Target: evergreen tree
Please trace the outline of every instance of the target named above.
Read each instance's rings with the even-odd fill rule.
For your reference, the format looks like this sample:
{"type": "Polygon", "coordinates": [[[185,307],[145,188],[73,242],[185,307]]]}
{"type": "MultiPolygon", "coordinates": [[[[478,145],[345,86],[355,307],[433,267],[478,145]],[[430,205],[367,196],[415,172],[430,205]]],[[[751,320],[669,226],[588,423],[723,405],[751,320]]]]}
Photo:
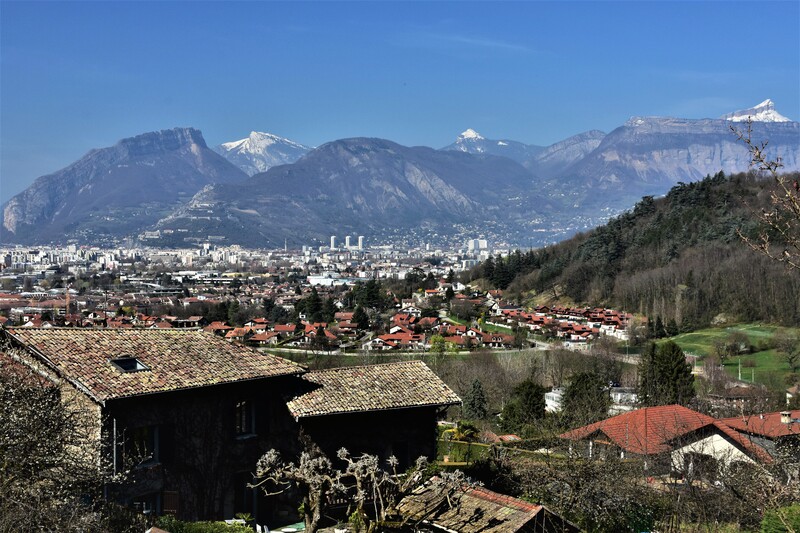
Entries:
{"type": "Polygon", "coordinates": [[[545,389],[530,379],[527,379],[513,388],[511,400],[504,407],[501,416],[501,427],[504,431],[513,432],[520,431],[527,424],[531,424],[536,420],[544,418],[545,408],[545,401],[544,399],[545,389]]]}
{"type": "Polygon", "coordinates": [[[333,322],[336,311],[336,308],[332,297],[327,297],[324,301],[322,309],[322,318],[324,322],[333,322]]]}
{"type": "Polygon", "coordinates": [[[639,389],[638,394],[640,403],[647,406],[678,404],[685,405],[695,396],[694,385],[694,377],[691,373],[691,365],[687,363],[685,355],[679,346],[670,340],[660,345],[650,343],[641,357],[639,367],[639,389]]]}
{"type": "Polygon", "coordinates": [[[487,279],[488,281],[493,282],[495,270],[495,264],[492,256],[490,255],[487,259],[483,264],[483,277],[487,279]]]}
{"type": "Polygon", "coordinates": [[[463,404],[463,416],[468,419],[479,420],[485,419],[488,413],[487,408],[487,399],[481,381],[476,378],[473,382],[470,390],[464,395],[463,404]]]}
{"type": "Polygon", "coordinates": [[[663,338],[666,334],[663,322],[660,314],[656,319],[654,329],[654,338],[663,338]]]}
{"type": "Polygon", "coordinates": [[[356,324],[359,330],[368,330],[370,326],[369,318],[365,310],[361,306],[357,306],[354,312],[352,321],[356,324]]]}
{"type": "Polygon", "coordinates": [[[322,321],[322,316],[323,306],[321,298],[318,293],[316,287],[313,287],[310,295],[305,300],[305,304],[304,308],[308,321],[312,323],[322,321]]]}
{"type": "Polygon", "coordinates": [[[386,301],[385,292],[380,282],[375,280],[369,280],[363,285],[357,285],[354,290],[356,303],[368,308],[373,308],[381,311],[385,309],[386,301]]]}
{"type": "Polygon", "coordinates": [[[271,310],[267,318],[275,323],[283,323],[289,319],[289,314],[287,310],[283,307],[276,304],[271,310]]]}
{"type": "Polygon", "coordinates": [[[671,337],[679,334],[679,328],[674,318],[671,318],[667,323],[666,327],[666,331],[667,335],[671,337]]]}
{"type": "Polygon", "coordinates": [[[431,272],[429,272],[426,277],[424,281],[424,286],[423,284],[424,289],[429,290],[435,289],[437,287],[438,283],[436,279],[431,272]]]}
{"type": "Polygon", "coordinates": [[[562,414],[569,425],[573,426],[590,424],[608,417],[608,412],[610,405],[610,396],[608,390],[608,384],[601,375],[595,372],[582,372],[572,376],[569,384],[564,391],[562,399],[562,414]]]}
{"type": "Polygon", "coordinates": [[[238,322],[238,317],[240,306],[239,301],[235,299],[228,302],[227,311],[227,320],[230,325],[241,326],[238,322]]]}

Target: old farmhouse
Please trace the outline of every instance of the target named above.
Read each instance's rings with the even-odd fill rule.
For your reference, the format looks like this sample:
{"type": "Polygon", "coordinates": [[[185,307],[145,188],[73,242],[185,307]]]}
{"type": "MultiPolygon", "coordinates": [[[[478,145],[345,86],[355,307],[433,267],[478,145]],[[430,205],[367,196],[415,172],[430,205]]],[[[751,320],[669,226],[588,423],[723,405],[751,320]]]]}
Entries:
{"type": "Polygon", "coordinates": [[[310,436],[317,446],[334,457],[337,448],[344,446],[354,453],[370,452],[385,457],[396,455],[405,465],[420,455],[434,454],[436,417],[441,408],[460,402],[459,398],[420,361],[312,372],[288,360],[225,341],[221,336],[195,329],[101,329],[21,328],[3,331],[6,357],[32,368],[60,388],[62,398],[77,399],[92,415],[96,440],[89,445],[110,455],[117,470],[131,470],[131,480],[111,491],[119,500],[145,512],[171,513],[188,520],[232,518],[238,512],[250,512],[260,524],[291,515],[296,506],[277,497],[266,497],[248,487],[258,458],[273,447],[285,457],[295,457],[301,450],[300,433],[310,436]]]}

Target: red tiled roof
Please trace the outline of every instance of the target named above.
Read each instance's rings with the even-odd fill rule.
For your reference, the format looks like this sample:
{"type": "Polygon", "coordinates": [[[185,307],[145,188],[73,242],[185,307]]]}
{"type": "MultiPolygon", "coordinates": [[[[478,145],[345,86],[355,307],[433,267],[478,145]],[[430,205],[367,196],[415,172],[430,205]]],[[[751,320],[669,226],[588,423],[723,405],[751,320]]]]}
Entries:
{"type": "Polygon", "coordinates": [[[279,332],[263,332],[262,333],[258,333],[252,336],[249,340],[253,342],[264,342],[268,341],[272,338],[279,337],[279,332]]]}
{"type": "Polygon", "coordinates": [[[460,403],[460,398],[437,376],[421,361],[402,362],[365,366],[337,368],[310,372],[303,376],[304,379],[321,387],[296,397],[287,404],[292,415],[299,418],[333,414],[427,406],[451,405],[460,403]]]}
{"type": "Polygon", "coordinates": [[[766,462],[770,462],[771,458],[764,450],[739,434],[726,424],[711,417],[679,405],[668,405],[640,409],[628,412],[564,433],[559,437],[571,440],[582,440],[598,434],[604,435],[618,447],[631,453],[642,455],[656,454],[670,451],[674,440],[705,427],[713,427],[735,442],[747,452],[766,462]]]}
{"type": "Polygon", "coordinates": [[[796,421],[800,418],[800,410],[789,411],[791,423],[787,424],[781,422],[781,412],[776,412],[766,413],[758,415],[732,417],[723,419],[720,421],[740,432],[766,437],[772,439],[793,435],[800,435],[800,422],[796,421]]]}
{"type": "Polygon", "coordinates": [[[447,491],[439,478],[432,478],[429,482],[415,489],[398,504],[398,510],[403,516],[416,520],[424,520],[448,531],[458,531],[464,533],[512,533],[539,530],[535,523],[541,512],[547,516],[541,522],[552,522],[553,531],[578,532],[578,528],[553,514],[543,506],[491,491],[483,487],[465,486],[462,490],[448,496],[447,491]],[[446,503],[445,498],[452,500],[453,506],[446,503]]]}
{"type": "Polygon", "coordinates": [[[211,331],[230,330],[234,328],[226,324],[226,323],[219,321],[214,321],[207,326],[202,329],[207,331],[211,331]]]}
{"type": "Polygon", "coordinates": [[[44,329],[23,328],[9,330],[9,334],[18,342],[27,347],[67,379],[100,403],[112,399],[285,375],[302,374],[306,369],[290,361],[227,342],[222,338],[200,330],[188,329],[99,329],[53,328],[44,329]],[[148,369],[134,372],[122,372],[109,360],[126,356],[135,357],[148,369]]]}

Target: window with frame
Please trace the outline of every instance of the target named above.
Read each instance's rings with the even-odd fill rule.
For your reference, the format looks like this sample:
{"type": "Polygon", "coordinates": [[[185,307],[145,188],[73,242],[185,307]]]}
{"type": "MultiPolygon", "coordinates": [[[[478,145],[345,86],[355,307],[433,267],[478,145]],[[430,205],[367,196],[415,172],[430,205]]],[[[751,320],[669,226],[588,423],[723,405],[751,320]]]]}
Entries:
{"type": "Polygon", "coordinates": [[[124,373],[130,373],[151,370],[149,368],[136,358],[131,356],[126,356],[108,360],[118,370],[124,373]]]}
{"type": "Polygon", "coordinates": [[[236,403],[235,410],[235,435],[240,436],[251,435],[255,433],[254,414],[253,402],[249,400],[243,400],[236,403]]]}

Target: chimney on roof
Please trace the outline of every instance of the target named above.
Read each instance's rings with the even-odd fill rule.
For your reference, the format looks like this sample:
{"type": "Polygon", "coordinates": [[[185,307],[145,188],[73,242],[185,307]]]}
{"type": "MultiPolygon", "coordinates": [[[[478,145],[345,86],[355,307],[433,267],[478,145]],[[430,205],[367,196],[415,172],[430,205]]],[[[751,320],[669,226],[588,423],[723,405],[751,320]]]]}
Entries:
{"type": "Polygon", "coordinates": [[[781,423],[786,424],[790,424],[791,422],[791,412],[789,411],[783,411],[780,413],[781,417],[781,423]]]}

